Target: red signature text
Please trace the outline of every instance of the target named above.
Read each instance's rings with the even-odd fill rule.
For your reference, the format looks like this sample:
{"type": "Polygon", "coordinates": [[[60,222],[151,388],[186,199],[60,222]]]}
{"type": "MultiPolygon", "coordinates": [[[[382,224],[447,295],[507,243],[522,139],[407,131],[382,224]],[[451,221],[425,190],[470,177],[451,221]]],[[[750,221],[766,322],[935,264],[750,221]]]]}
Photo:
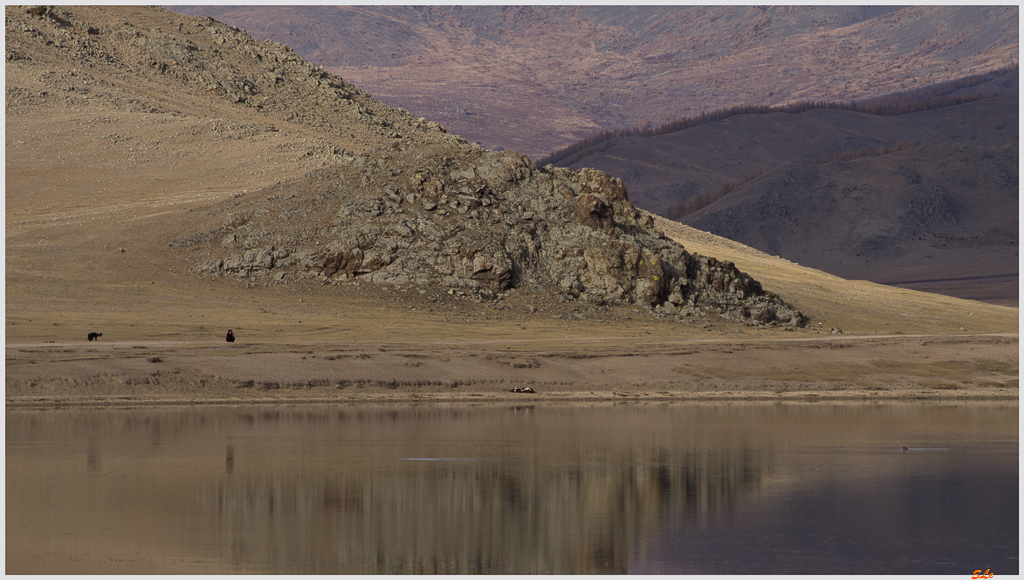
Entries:
{"type": "Polygon", "coordinates": [[[971,580],[980,579],[990,579],[994,577],[994,574],[990,573],[990,569],[986,569],[983,574],[981,570],[975,570],[971,580]]]}

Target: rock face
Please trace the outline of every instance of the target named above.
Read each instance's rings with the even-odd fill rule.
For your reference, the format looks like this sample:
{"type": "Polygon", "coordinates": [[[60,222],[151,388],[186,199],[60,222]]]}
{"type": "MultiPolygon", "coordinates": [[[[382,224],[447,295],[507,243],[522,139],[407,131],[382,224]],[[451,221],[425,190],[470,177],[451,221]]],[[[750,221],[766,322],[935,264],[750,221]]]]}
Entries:
{"type": "Polygon", "coordinates": [[[535,166],[526,156],[511,152],[492,152],[466,144],[438,143],[416,146],[400,144],[350,158],[335,168],[319,171],[207,210],[221,224],[176,239],[171,246],[203,246],[213,257],[195,264],[194,271],[204,275],[266,277],[282,282],[292,278],[316,278],[327,284],[358,278],[380,284],[437,286],[474,291],[485,298],[526,286],[547,288],[567,299],[599,304],[638,304],[684,314],[716,314],[754,324],[804,324],[804,317],[731,263],[688,253],[682,246],[655,231],[651,218],[631,205],[621,181],[598,171],[535,166]]]}

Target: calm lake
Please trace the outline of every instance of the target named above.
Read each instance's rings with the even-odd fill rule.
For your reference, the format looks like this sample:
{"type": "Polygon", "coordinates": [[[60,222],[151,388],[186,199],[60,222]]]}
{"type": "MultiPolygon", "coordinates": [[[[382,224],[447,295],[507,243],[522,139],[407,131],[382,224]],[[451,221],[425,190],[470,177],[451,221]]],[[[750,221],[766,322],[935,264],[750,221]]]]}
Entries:
{"type": "Polygon", "coordinates": [[[971,576],[978,569],[998,575],[1019,574],[1019,446],[1017,402],[949,403],[598,403],[587,405],[391,405],[6,411],[6,572],[10,574],[209,573],[417,573],[950,574],[971,576]]]}

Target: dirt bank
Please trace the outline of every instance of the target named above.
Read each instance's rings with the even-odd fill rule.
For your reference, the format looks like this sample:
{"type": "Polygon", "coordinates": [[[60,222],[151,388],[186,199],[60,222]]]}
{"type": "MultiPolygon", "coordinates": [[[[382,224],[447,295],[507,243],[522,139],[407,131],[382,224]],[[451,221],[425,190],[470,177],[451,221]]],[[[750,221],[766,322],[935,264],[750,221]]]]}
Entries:
{"type": "Polygon", "coordinates": [[[171,342],[166,341],[71,344],[29,343],[7,345],[6,402],[8,408],[52,407],[72,405],[103,406],[355,402],[649,400],[771,400],[1018,399],[1018,340],[1016,335],[924,336],[837,336],[784,339],[697,339],[625,341],[618,337],[567,340],[527,339],[364,344],[171,342]]]}

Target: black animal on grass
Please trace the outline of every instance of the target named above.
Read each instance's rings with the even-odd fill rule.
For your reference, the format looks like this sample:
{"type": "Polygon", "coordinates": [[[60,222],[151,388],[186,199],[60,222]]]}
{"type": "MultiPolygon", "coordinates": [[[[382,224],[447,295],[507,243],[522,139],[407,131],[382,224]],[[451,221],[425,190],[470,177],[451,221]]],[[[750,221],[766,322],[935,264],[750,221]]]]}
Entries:
{"type": "Polygon", "coordinates": [[[91,332],[87,334],[88,341],[98,341],[98,338],[102,336],[102,333],[91,332]]]}
{"type": "Polygon", "coordinates": [[[235,341],[235,337],[232,330],[228,330],[226,337],[226,341],[230,343],[232,343],[235,341]]]}

